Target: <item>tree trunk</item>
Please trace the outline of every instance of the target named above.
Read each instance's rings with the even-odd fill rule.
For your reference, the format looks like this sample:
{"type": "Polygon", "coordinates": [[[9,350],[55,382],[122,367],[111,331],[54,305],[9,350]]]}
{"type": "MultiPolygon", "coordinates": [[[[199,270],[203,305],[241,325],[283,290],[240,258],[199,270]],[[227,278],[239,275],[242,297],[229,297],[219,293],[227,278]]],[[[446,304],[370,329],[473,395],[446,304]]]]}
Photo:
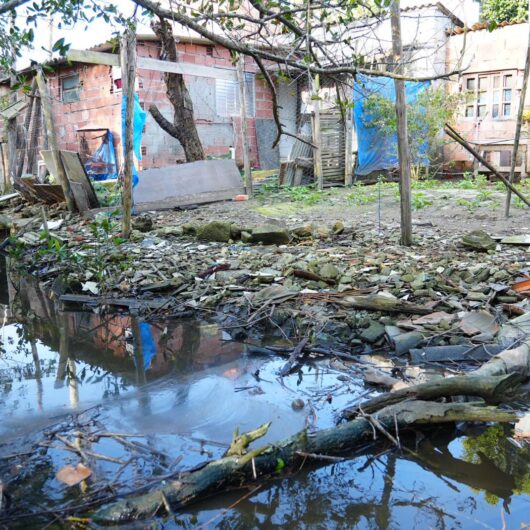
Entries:
{"type": "Polygon", "coordinates": [[[131,227],[132,201],[132,184],[134,165],[133,128],[136,63],[136,34],[130,27],[121,38],[120,51],[122,74],[122,84],[123,96],[127,98],[126,102],[125,123],[125,138],[123,138],[124,152],[124,161],[122,195],[123,214],[122,221],[122,233],[124,238],[130,237],[131,227]]]}
{"type": "MultiPolygon", "coordinates": [[[[405,85],[403,80],[395,79],[395,80],[397,128],[397,136],[400,172],[400,199],[401,221],[401,243],[406,246],[412,245],[412,224],[411,201],[411,161],[408,137],[407,114],[405,92],[405,85]]],[[[398,66],[402,59],[402,48],[400,14],[400,5],[399,0],[393,0],[391,7],[391,20],[393,55],[393,61],[395,65],[395,73],[403,73],[401,68],[398,66]]]]}
{"type": "Polygon", "coordinates": [[[517,414],[512,411],[506,411],[491,407],[476,406],[472,403],[452,403],[446,404],[421,401],[412,401],[385,408],[375,416],[362,417],[335,427],[311,433],[304,430],[284,440],[257,448],[244,454],[227,456],[208,463],[202,467],[169,481],[166,485],[140,496],[120,500],[100,509],[93,515],[92,520],[100,524],[116,524],[151,517],[169,504],[174,509],[179,509],[209,495],[251,483],[257,479],[273,476],[291,469],[299,469],[311,455],[339,455],[374,439],[381,429],[393,433],[397,429],[429,424],[452,423],[460,421],[484,421],[517,422],[517,414]]]}
{"type": "MultiPolygon", "coordinates": [[[[166,86],[166,94],[174,109],[174,118],[172,123],[165,119],[155,105],[150,106],[149,111],[161,128],[179,141],[184,150],[186,161],[191,162],[205,159],[204,151],[196,128],[192,101],[184,81],[182,74],[172,73],[165,73],[164,78],[166,86]]],[[[152,24],[152,29],[159,38],[162,45],[162,54],[167,61],[177,62],[177,55],[176,44],[171,25],[166,21],[162,19],[160,21],[152,24]]]]}

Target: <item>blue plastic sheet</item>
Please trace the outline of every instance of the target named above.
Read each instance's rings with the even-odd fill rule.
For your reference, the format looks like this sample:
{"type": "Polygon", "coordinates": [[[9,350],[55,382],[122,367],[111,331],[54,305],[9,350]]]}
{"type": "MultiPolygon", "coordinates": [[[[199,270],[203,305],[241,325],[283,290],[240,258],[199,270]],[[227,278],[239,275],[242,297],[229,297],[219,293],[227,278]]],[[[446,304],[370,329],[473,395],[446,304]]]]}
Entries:
{"type": "MultiPolygon", "coordinates": [[[[399,166],[396,134],[386,134],[374,126],[367,125],[371,117],[365,113],[364,103],[368,97],[375,94],[382,97],[395,101],[394,79],[381,77],[373,78],[358,74],[354,89],[354,120],[358,142],[358,148],[357,167],[355,171],[357,175],[367,175],[373,172],[395,168],[399,166]]],[[[430,82],[405,82],[406,100],[408,104],[414,102],[418,94],[429,87],[430,82]]],[[[417,152],[415,163],[426,164],[428,160],[427,156],[428,146],[426,141],[417,152]]]]}
{"type": "Polygon", "coordinates": [[[89,177],[96,181],[100,181],[118,178],[118,169],[116,159],[113,136],[111,132],[108,130],[104,136],[101,144],[93,155],[88,160],[85,165],[86,170],[89,177]]]}
{"type": "MultiPolygon", "coordinates": [[[[140,106],[138,94],[135,92],[134,97],[133,126],[133,148],[135,155],[138,160],[142,160],[141,149],[141,142],[143,130],[146,119],[146,113],[140,106]]],[[[122,143],[125,154],[125,132],[127,96],[123,94],[122,99],[122,143]]],[[[137,169],[133,165],[133,187],[137,185],[139,179],[137,169]]]]}

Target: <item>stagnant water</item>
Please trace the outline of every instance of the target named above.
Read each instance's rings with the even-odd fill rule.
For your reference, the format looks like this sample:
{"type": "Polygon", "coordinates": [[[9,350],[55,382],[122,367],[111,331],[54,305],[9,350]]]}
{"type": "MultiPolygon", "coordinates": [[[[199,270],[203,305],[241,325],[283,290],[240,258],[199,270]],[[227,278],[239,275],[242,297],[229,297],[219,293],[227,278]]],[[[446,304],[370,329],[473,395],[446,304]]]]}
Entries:
{"type": "MultiPolygon", "coordinates": [[[[312,429],[333,426],[337,412],[368,391],[354,373],[325,360],[279,380],[278,373],[286,359],[253,355],[248,343],[233,341],[229,333],[208,322],[170,321],[147,322],[125,316],[102,316],[87,312],[57,314],[45,294],[29,284],[17,295],[5,284],[0,287],[1,318],[0,385],[0,479],[10,498],[10,510],[41,511],[82,501],[87,493],[112,480],[127,490],[145,484],[145,480],[221,456],[236,426],[245,431],[272,420],[266,440],[279,440],[310,424],[312,429]],[[94,459],[90,485],[66,487],[54,474],[66,464],[78,464],[80,457],[48,434],[73,416],[78,427],[92,433],[117,433],[140,436],[117,442],[112,436],[102,437],[90,444],[90,451],[117,461],[94,459]],[[306,407],[297,411],[290,406],[297,397],[303,399],[306,407]],[[125,440],[142,443],[132,453],[125,440]],[[16,459],[5,457],[27,451],[16,459]]],[[[415,453],[401,452],[390,446],[380,446],[343,461],[306,466],[297,472],[265,483],[250,495],[248,490],[233,492],[208,499],[172,516],[151,520],[151,525],[167,528],[378,528],[510,528],[526,528],[530,521],[530,450],[515,445],[504,428],[493,425],[460,432],[446,426],[416,439],[415,453]]],[[[66,519],[34,518],[5,521],[6,512],[0,512],[0,527],[12,528],[69,527],[66,519]]]]}

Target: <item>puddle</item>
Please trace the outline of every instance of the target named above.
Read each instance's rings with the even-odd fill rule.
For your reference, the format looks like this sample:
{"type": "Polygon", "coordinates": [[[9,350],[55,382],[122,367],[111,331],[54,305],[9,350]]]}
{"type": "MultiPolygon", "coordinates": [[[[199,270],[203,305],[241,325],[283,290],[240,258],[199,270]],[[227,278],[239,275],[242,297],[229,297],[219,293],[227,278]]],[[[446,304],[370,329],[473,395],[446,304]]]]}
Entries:
{"type": "MultiPolygon", "coordinates": [[[[210,322],[185,321],[145,322],[126,316],[100,316],[94,313],[56,313],[51,302],[35,287],[28,284],[12,306],[1,305],[0,400],[0,479],[10,496],[11,506],[35,510],[81,503],[101,479],[131,490],[154,478],[222,456],[236,426],[244,432],[272,420],[266,440],[280,440],[307,426],[319,428],[333,426],[338,412],[367,391],[355,374],[338,370],[329,360],[318,362],[280,380],[278,374],[286,359],[249,354],[249,344],[232,340],[229,334],[210,322]],[[90,451],[114,461],[93,459],[93,483],[86,492],[78,486],[68,488],[54,477],[63,465],[79,463],[78,455],[44,434],[66,422],[91,435],[90,451]],[[26,451],[30,453],[15,466],[6,456],[26,451]],[[292,408],[293,399],[302,399],[306,405],[300,411],[292,408]]],[[[391,447],[379,447],[345,461],[319,467],[311,463],[293,476],[265,483],[248,498],[242,498],[249,490],[230,493],[202,502],[157,523],[165,528],[414,528],[522,528],[530,522],[530,449],[515,447],[503,427],[478,428],[455,434],[447,428],[436,429],[437,435],[418,441],[415,454],[397,452],[391,447]]],[[[49,519],[36,518],[9,523],[9,528],[42,527],[49,519]]],[[[0,302],[9,303],[5,287],[0,287],[0,302]]]]}

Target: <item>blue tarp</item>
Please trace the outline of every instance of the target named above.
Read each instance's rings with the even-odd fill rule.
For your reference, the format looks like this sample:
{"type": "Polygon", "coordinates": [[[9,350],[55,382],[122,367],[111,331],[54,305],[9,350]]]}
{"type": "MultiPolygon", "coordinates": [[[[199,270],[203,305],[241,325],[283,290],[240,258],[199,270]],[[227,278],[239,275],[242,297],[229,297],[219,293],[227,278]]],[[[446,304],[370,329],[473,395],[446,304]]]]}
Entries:
{"type": "Polygon", "coordinates": [[[98,181],[113,179],[118,179],[118,171],[114,146],[113,134],[109,131],[107,131],[104,136],[101,144],[93,155],[88,160],[85,165],[87,173],[93,180],[98,181]]]}
{"type": "MultiPolygon", "coordinates": [[[[375,94],[395,102],[395,93],[394,80],[390,78],[372,78],[358,74],[354,89],[354,120],[358,142],[358,148],[357,167],[355,171],[356,175],[366,175],[374,171],[397,168],[399,164],[397,146],[397,134],[387,135],[374,126],[369,126],[370,116],[365,113],[364,103],[368,97],[375,94]]],[[[406,103],[412,103],[420,92],[429,86],[430,82],[405,82],[406,103]]],[[[415,160],[415,163],[428,163],[427,152],[428,146],[426,142],[420,147],[418,155],[422,160],[415,160]]]]}
{"type": "MultiPolygon", "coordinates": [[[[143,129],[146,119],[146,113],[140,106],[138,94],[135,93],[134,97],[135,101],[134,103],[133,124],[133,147],[137,160],[142,160],[141,149],[141,141],[143,129]]],[[[123,94],[122,99],[122,142],[123,148],[125,151],[125,131],[127,96],[123,94]]],[[[133,167],[133,187],[137,185],[138,181],[138,173],[136,167],[133,167]]]]}

